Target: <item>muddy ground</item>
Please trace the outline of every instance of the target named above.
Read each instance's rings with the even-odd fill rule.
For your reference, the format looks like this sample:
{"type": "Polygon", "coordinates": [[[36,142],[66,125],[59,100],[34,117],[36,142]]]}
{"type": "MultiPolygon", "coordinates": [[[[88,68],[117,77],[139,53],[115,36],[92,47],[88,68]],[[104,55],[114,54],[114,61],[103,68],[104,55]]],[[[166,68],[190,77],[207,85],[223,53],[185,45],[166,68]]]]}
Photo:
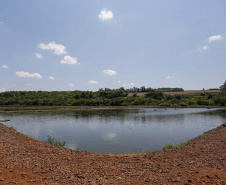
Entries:
{"type": "Polygon", "coordinates": [[[199,137],[192,139],[190,143],[185,147],[163,151],[158,151],[149,153],[131,154],[97,154],[86,152],[76,152],[66,148],[50,145],[27,137],[1,124],[0,125],[0,184],[49,184],[47,185],[56,184],[222,184],[226,184],[226,128],[226,123],[208,132],[204,137],[199,137]]]}

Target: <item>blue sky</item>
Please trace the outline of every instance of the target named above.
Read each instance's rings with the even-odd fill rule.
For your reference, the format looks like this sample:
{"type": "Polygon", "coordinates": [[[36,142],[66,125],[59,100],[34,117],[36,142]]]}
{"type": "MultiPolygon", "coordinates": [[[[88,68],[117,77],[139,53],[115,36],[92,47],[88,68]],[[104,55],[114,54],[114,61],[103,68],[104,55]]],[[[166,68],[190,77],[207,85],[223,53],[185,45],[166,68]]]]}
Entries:
{"type": "Polygon", "coordinates": [[[0,0],[0,91],[23,90],[90,90],[95,91],[101,88],[116,88],[123,87],[128,88],[145,86],[154,88],[165,87],[181,87],[187,90],[218,88],[226,79],[226,1],[222,0],[215,1],[211,0],[126,0],[121,1],[117,0],[38,0],[29,1],[25,0],[0,0]]]}

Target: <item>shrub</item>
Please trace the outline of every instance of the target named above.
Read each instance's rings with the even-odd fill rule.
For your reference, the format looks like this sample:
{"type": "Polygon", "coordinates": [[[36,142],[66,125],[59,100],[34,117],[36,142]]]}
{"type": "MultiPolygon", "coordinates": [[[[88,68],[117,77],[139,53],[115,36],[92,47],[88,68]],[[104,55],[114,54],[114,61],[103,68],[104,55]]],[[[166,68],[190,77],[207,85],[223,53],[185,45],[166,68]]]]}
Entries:
{"type": "Polygon", "coordinates": [[[176,147],[174,146],[176,145],[170,144],[166,144],[168,145],[164,145],[162,149],[165,150],[171,149],[176,147]]]}
{"type": "Polygon", "coordinates": [[[43,141],[46,143],[48,143],[56,146],[60,146],[63,147],[66,143],[66,141],[63,141],[61,142],[54,138],[53,138],[49,135],[47,137],[48,139],[43,141]]]}
{"type": "Polygon", "coordinates": [[[176,148],[182,147],[187,145],[190,141],[185,141],[187,142],[182,142],[177,145],[172,144],[172,143],[165,145],[164,145],[162,149],[165,150],[176,148]]]}
{"type": "Polygon", "coordinates": [[[187,106],[187,104],[183,102],[179,105],[186,107],[184,106],[187,106]]]}

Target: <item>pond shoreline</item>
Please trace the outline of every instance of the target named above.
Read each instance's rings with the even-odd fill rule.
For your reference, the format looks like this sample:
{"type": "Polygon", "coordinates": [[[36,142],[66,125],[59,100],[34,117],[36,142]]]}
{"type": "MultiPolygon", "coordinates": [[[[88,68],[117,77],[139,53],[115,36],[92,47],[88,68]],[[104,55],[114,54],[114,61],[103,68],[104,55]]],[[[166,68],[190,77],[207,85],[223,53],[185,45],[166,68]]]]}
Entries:
{"type": "Polygon", "coordinates": [[[153,108],[171,109],[188,108],[204,108],[208,109],[217,108],[222,108],[222,109],[226,108],[226,106],[27,106],[20,105],[16,106],[0,106],[0,113],[17,112],[35,112],[58,111],[76,111],[98,109],[126,109],[153,108]]]}
{"type": "Polygon", "coordinates": [[[206,132],[205,136],[192,139],[187,146],[180,148],[163,151],[157,151],[149,153],[127,154],[97,154],[86,152],[76,152],[70,149],[55,146],[32,139],[17,132],[0,123],[0,184],[14,183],[25,184],[159,184],[163,183],[170,184],[221,184],[226,183],[225,167],[226,139],[226,123],[214,129],[206,132]]]}

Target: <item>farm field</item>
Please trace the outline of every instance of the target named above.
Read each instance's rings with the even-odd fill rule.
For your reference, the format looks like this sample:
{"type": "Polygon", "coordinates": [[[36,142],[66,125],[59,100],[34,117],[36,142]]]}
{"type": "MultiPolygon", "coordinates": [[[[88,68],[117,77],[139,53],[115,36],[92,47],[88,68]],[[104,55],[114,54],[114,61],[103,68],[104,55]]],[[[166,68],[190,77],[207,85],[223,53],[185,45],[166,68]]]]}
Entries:
{"type": "MultiPolygon", "coordinates": [[[[183,90],[185,91],[177,92],[164,92],[165,95],[177,95],[175,94],[184,95],[199,94],[203,93],[206,94],[204,93],[219,94],[220,92],[220,90],[183,90]]],[[[146,93],[140,92],[139,93],[138,91],[137,96],[145,96],[146,93]]],[[[129,93],[128,96],[129,97],[133,96],[134,93],[129,93]]]]}

